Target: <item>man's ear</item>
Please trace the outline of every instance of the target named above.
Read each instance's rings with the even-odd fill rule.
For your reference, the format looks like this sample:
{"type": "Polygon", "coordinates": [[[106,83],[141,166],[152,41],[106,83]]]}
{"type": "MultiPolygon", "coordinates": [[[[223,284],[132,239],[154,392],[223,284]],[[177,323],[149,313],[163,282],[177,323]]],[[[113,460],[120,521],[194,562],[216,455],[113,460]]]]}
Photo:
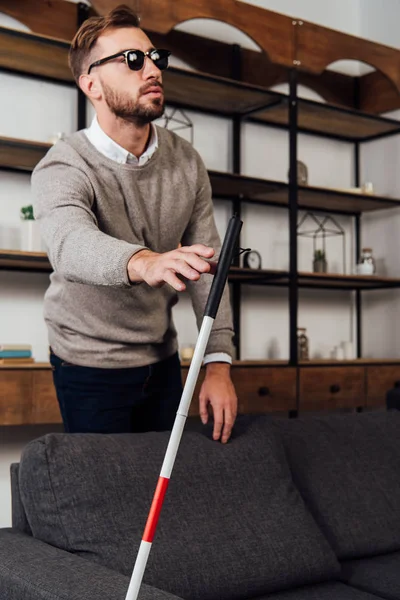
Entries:
{"type": "Polygon", "coordinates": [[[98,79],[86,74],[82,74],[79,79],[79,87],[88,98],[95,100],[100,99],[101,95],[101,91],[100,86],[98,79]]]}

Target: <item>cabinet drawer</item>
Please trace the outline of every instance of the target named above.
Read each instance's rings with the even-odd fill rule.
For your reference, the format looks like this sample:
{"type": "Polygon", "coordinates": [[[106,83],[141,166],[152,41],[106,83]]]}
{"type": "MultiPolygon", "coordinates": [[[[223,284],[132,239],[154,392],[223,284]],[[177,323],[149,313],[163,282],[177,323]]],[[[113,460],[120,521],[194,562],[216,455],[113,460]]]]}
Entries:
{"type": "MultiPolygon", "coordinates": [[[[238,398],[238,412],[244,414],[253,414],[269,412],[284,412],[296,409],[296,369],[284,367],[248,367],[234,366],[231,371],[231,375],[238,398]]],[[[198,401],[201,385],[204,380],[205,369],[202,369],[194,393],[189,414],[193,416],[199,413],[198,401]]],[[[188,368],[182,367],[183,383],[187,378],[188,368]]]]}
{"type": "Polygon", "coordinates": [[[48,369],[46,370],[36,370],[33,374],[33,386],[32,409],[31,424],[37,424],[44,423],[46,424],[61,423],[62,419],[60,414],[59,407],[53,382],[52,371],[48,369]]]}
{"type": "Polygon", "coordinates": [[[367,401],[367,406],[372,407],[385,406],[386,400],[386,393],[395,386],[396,383],[400,383],[400,365],[392,365],[390,366],[371,366],[367,367],[367,383],[366,387],[367,401]]]}
{"type": "Polygon", "coordinates": [[[0,425],[22,425],[30,423],[32,399],[32,372],[27,370],[23,371],[11,369],[2,369],[0,371],[0,425]]]}
{"type": "Polygon", "coordinates": [[[296,369],[284,367],[280,368],[274,367],[239,367],[232,369],[232,378],[238,398],[238,412],[244,414],[253,414],[269,412],[276,412],[294,410],[297,408],[296,399],[296,369]]]}
{"type": "Polygon", "coordinates": [[[365,405],[365,367],[311,367],[309,368],[300,368],[299,410],[329,410],[339,408],[353,408],[365,405]]]}

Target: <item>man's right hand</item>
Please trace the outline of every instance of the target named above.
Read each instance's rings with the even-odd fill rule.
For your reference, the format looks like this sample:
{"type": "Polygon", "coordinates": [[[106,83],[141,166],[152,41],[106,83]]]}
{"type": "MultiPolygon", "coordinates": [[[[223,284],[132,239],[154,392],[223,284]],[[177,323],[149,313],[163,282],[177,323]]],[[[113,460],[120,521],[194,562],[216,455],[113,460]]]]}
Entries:
{"type": "Polygon", "coordinates": [[[208,262],[203,259],[211,259],[214,254],[214,250],[207,246],[200,244],[195,244],[191,246],[185,246],[169,252],[163,253],[158,253],[145,249],[138,252],[131,257],[128,264],[128,275],[131,282],[135,283],[143,281],[152,287],[160,287],[166,283],[170,284],[176,291],[183,291],[187,288],[179,276],[189,280],[196,281],[205,273],[211,273],[215,271],[216,263],[208,262]]]}

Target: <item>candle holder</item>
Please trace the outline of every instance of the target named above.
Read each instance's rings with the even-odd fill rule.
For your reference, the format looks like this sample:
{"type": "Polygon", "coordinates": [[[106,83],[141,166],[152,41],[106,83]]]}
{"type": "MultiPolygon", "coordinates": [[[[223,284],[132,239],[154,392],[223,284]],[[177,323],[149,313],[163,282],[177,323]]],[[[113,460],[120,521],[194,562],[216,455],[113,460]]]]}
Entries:
{"type": "Polygon", "coordinates": [[[342,236],[342,253],[343,275],[346,271],[345,262],[346,250],[345,233],[343,228],[337,222],[334,218],[329,215],[322,217],[317,217],[313,212],[306,212],[297,224],[297,235],[300,237],[308,237],[313,239],[313,272],[327,272],[328,269],[327,264],[326,241],[326,237],[342,236]]]}

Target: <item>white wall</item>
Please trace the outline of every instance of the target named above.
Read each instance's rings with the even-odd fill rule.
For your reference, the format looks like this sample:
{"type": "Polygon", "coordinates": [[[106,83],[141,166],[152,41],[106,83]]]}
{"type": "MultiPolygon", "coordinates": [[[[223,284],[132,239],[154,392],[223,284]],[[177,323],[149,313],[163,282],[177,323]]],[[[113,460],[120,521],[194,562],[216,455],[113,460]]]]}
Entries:
{"type": "MultiPolygon", "coordinates": [[[[0,96],[0,135],[46,141],[58,131],[74,131],[76,120],[76,92],[70,88],[0,73],[0,89],[7,91],[0,96]]],[[[32,343],[36,360],[47,360],[47,337],[42,318],[42,298],[48,283],[47,275],[8,273],[0,271],[0,335],[3,342],[22,341],[32,343]]],[[[288,358],[288,302],[287,289],[244,286],[242,316],[242,358],[288,358]]],[[[303,291],[300,296],[299,324],[307,327],[310,338],[311,356],[329,356],[333,346],[352,337],[353,325],[350,293],[303,291]]],[[[373,3],[360,0],[337,0],[334,4],[315,0],[252,0],[254,4],[357,35],[368,25],[372,37],[385,33],[386,13],[374,15],[377,25],[373,28],[370,20],[364,18],[364,1],[372,13],[373,3]]],[[[288,234],[287,211],[275,208],[249,205],[243,207],[243,243],[260,250],[265,268],[288,269],[288,234]]],[[[247,123],[243,128],[242,170],[245,174],[287,181],[288,159],[287,133],[247,123]]],[[[308,164],[310,184],[344,187],[352,186],[353,156],[351,145],[305,136],[299,136],[299,157],[308,164]]],[[[229,172],[232,167],[231,147],[232,139],[231,122],[226,119],[206,116],[187,111],[194,124],[194,144],[203,156],[208,168],[229,172]]],[[[30,201],[29,175],[0,171],[0,246],[17,249],[19,242],[19,208],[30,201]]],[[[18,459],[25,442],[45,432],[46,428],[4,428],[0,429],[0,527],[10,524],[10,502],[8,476],[9,464],[18,459]]],[[[186,30],[255,48],[254,43],[241,33],[221,24],[197,20],[180,26],[186,30]]],[[[183,295],[174,315],[182,345],[193,344],[197,335],[195,323],[188,298],[183,295]]],[[[218,229],[223,236],[230,214],[229,204],[219,201],[214,204],[218,229]]],[[[299,247],[300,269],[311,270],[311,250],[307,240],[301,240],[299,247]]],[[[339,270],[340,252],[337,240],[328,241],[328,259],[333,270],[339,270]]],[[[346,267],[350,270],[353,242],[350,220],[341,218],[340,222],[346,230],[347,242],[346,267]]],[[[375,182],[374,159],[366,154],[365,174],[375,182]]],[[[397,189],[397,182],[385,164],[381,165],[387,176],[382,179],[381,186],[393,180],[393,191],[397,189]]],[[[373,218],[368,240],[380,241],[379,228],[373,218]]],[[[0,14],[0,24],[23,28],[16,22],[0,14]]],[[[394,152],[398,152],[397,144],[390,151],[391,165],[395,164],[394,152]]],[[[397,352],[396,338],[392,329],[393,353],[397,352]]],[[[394,237],[394,220],[387,223],[394,237]]],[[[300,94],[315,97],[308,90],[302,89],[300,94]]],[[[395,261],[387,267],[394,268],[395,261]]]]}
{"type": "MultiPolygon", "coordinates": [[[[400,290],[388,290],[364,294],[363,302],[364,312],[363,330],[364,354],[373,357],[391,356],[400,358],[400,290]]],[[[363,226],[362,245],[373,247],[378,266],[382,273],[391,276],[400,277],[399,254],[399,240],[400,210],[390,210],[363,216],[363,226]]],[[[378,193],[400,198],[400,179],[399,170],[400,148],[400,135],[367,144],[363,147],[362,156],[363,178],[374,183],[378,193]]],[[[396,48],[400,48],[400,38],[398,28],[400,17],[400,0],[387,0],[380,6],[373,0],[363,0],[360,15],[360,30],[363,37],[396,48]]],[[[387,115],[400,120],[400,110],[387,115]]]]}
{"type": "Polygon", "coordinates": [[[374,0],[360,0],[361,9],[360,14],[360,32],[362,37],[396,48],[400,48],[400,40],[398,27],[400,15],[400,4],[399,0],[385,0],[381,5],[374,0]]]}

